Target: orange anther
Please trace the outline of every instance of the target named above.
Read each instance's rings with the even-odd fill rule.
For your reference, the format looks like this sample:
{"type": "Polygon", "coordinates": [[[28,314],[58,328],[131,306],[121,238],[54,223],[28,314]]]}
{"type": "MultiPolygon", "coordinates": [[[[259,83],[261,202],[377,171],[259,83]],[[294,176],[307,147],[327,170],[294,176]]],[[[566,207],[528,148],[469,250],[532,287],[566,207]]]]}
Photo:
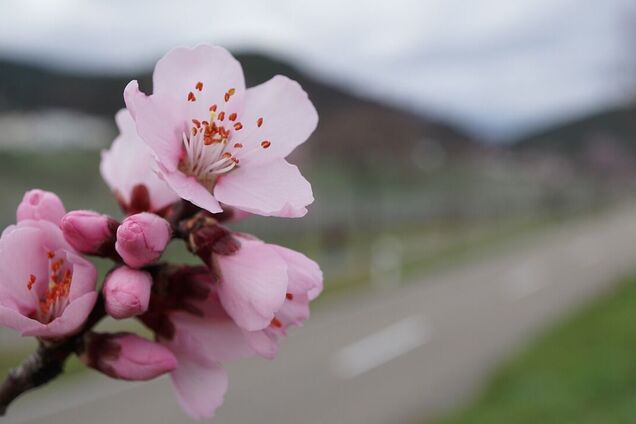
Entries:
{"type": "Polygon", "coordinates": [[[263,123],[263,118],[261,117],[260,116],[257,120],[257,127],[261,127],[263,123]]]}
{"type": "Polygon", "coordinates": [[[233,88],[231,88],[225,93],[224,98],[225,102],[228,102],[231,96],[233,96],[235,93],[235,89],[233,88]]]}
{"type": "Polygon", "coordinates": [[[34,274],[30,274],[29,277],[27,284],[28,290],[31,290],[36,281],[36,277],[34,274]]]}
{"type": "Polygon", "coordinates": [[[202,91],[203,87],[203,83],[200,81],[198,82],[197,83],[195,87],[198,91],[202,91]]]}
{"type": "Polygon", "coordinates": [[[282,328],[283,324],[282,323],[278,318],[274,318],[273,320],[272,318],[271,325],[274,327],[278,328],[282,328]]]}
{"type": "Polygon", "coordinates": [[[271,142],[267,140],[265,140],[261,142],[261,144],[262,148],[266,149],[270,147],[271,146],[271,142]]]}

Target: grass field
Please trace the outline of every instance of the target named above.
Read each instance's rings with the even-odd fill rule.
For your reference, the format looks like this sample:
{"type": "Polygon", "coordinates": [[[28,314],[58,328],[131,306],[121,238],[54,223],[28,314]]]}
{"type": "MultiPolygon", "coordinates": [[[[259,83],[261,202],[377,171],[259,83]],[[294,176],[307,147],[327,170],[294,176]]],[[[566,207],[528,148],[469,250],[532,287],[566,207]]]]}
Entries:
{"type": "Polygon", "coordinates": [[[625,280],[618,290],[554,329],[543,337],[531,348],[506,365],[498,372],[485,392],[474,404],[438,424],[501,424],[522,423],[561,424],[565,423],[592,424],[636,423],[636,276],[625,280]]]}

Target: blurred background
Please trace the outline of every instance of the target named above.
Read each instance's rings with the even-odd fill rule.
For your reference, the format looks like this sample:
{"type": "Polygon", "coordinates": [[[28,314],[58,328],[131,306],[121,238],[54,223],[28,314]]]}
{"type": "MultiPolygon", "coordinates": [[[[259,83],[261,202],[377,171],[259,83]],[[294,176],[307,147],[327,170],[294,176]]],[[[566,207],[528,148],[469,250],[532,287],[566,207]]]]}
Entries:
{"type": "MultiPolygon", "coordinates": [[[[98,171],[99,153],[117,136],[112,115],[123,106],[122,89],[133,78],[150,88],[153,63],[172,47],[206,42],[227,46],[242,63],[249,87],[280,73],[300,81],[320,113],[319,129],[290,157],[312,183],[316,200],[307,217],[295,221],[253,217],[239,226],[261,237],[305,252],[324,267],[326,290],[309,325],[292,335],[279,361],[239,364],[231,372],[232,387],[217,422],[350,423],[446,422],[450,423],[549,422],[636,422],[636,301],[636,227],[636,3],[632,0],[477,0],[320,1],[202,1],[0,0],[0,223],[3,227],[15,221],[15,209],[25,190],[36,187],[57,192],[69,209],[94,209],[121,216],[98,171]]],[[[29,408],[29,397],[16,404],[8,419],[17,422],[109,422],[116,413],[121,422],[171,416],[170,422],[185,422],[163,380],[147,391],[136,386],[107,383],[79,372],[36,395],[41,408],[29,408]],[[155,405],[145,404],[153,392],[167,399],[155,405]]],[[[0,369],[13,367],[31,346],[5,331],[0,332],[0,369]]],[[[176,259],[185,256],[178,247],[169,253],[176,259]]]]}

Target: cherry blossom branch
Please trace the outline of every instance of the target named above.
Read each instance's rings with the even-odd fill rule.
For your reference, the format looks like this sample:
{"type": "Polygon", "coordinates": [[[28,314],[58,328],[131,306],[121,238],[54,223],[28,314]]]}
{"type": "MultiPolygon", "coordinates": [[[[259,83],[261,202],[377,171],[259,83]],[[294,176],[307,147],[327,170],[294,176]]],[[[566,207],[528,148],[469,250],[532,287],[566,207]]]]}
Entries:
{"type": "MultiPolygon", "coordinates": [[[[84,344],[86,335],[106,315],[104,297],[100,293],[97,302],[87,320],[79,332],[73,336],[60,340],[53,341],[47,340],[39,340],[38,348],[17,367],[11,370],[5,380],[0,386],[0,416],[4,416],[10,404],[21,395],[48,383],[63,373],[66,361],[73,354],[81,354],[85,348],[84,344]]],[[[189,235],[188,230],[180,223],[185,219],[190,218],[199,210],[188,202],[182,201],[175,204],[172,211],[168,214],[167,219],[171,226],[175,237],[187,240],[189,235]]],[[[121,262],[120,258],[117,262],[121,262]]]]}
{"type": "MultiPolygon", "coordinates": [[[[48,383],[63,373],[66,361],[72,354],[81,355],[86,349],[86,336],[100,320],[106,316],[104,295],[100,293],[97,302],[87,320],[80,330],[73,336],[59,340],[39,340],[38,348],[17,367],[11,370],[5,380],[0,386],[0,416],[4,416],[10,404],[21,395],[48,383]]],[[[166,219],[172,229],[173,237],[184,240],[189,250],[203,259],[209,267],[212,253],[233,251],[237,249],[236,242],[225,228],[217,224],[232,218],[232,213],[217,214],[213,215],[205,212],[188,202],[180,200],[166,214],[166,219]]],[[[118,255],[98,254],[102,256],[111,257],[117,264],[121,264],[122,260],[118,255]]],[[[151,271],[153,266],[142,268],[151,271]]]]}
{"type": "Polygon", "coordinates": [[[24,393],[39,387],[53,380],[63,372],[66,361],[73,353],[77,354],[82,353],[84,336],[90,330],[105,316],[104,301],[103,296],[100,295],[94,308],[81,330],[75,335],[69,338],[54,342],[40,340],[37,349],[16,368],[12,369],[0,387],[0,416],[4,416],[9,405],[17,398],[24,393]]]}

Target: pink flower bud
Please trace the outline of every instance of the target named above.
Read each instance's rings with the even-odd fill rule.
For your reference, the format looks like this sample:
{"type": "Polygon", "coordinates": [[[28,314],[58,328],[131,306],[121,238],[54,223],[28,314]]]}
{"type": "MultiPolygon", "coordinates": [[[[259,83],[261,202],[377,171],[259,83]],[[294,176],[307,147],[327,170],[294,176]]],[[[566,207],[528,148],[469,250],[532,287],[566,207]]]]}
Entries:
{"type": "Polygon", "coordinates": [[[144,266],[158,259],[162,254],[171,238],[171,228],[169,223],[164,219],[152,213],[140,213],[127,217],[117,230],[116,250],[127,265],[136,268],[144,266]]]}
{"type": "Polygon", "coordinates": [[[55,193],[37,189],[26,192],[21,203],[18,207],[16,212],[17,222],[25,220],[45,220],[53,223],[59,225],[62,218],[66,212],[63,203],[55,193]]]}
{"type": "Polygon", "coordinates": [[[132,381],[146,381],[157,377],[163,374],[174,370],[177,366],[177,360],[170,350],[163,346],[130,333],[104,334],[90,333],[86,338],[86,350],[81,359],[88,366],[114,378],[132,381]]]}
{"type": "Polygon", "coordinates": [[[115,232],[118,225],[117,221],[105,215],[100,214],[96,212],[79,210],[70,212],[63,217],[60,224],[66,240],[71,246],[81,253],[101,256],[108,256],[112,257],[114,253],[115,232]]]}
{"type": "Polygon", "coordinates": [[[108,275],[104,284],[103,291],[107,313],[115,319],[123,319],[128,318],[142,314],[148,309],[152,283],[152,279],[149,273],[122,266],[116,269],[108,275]]]}

